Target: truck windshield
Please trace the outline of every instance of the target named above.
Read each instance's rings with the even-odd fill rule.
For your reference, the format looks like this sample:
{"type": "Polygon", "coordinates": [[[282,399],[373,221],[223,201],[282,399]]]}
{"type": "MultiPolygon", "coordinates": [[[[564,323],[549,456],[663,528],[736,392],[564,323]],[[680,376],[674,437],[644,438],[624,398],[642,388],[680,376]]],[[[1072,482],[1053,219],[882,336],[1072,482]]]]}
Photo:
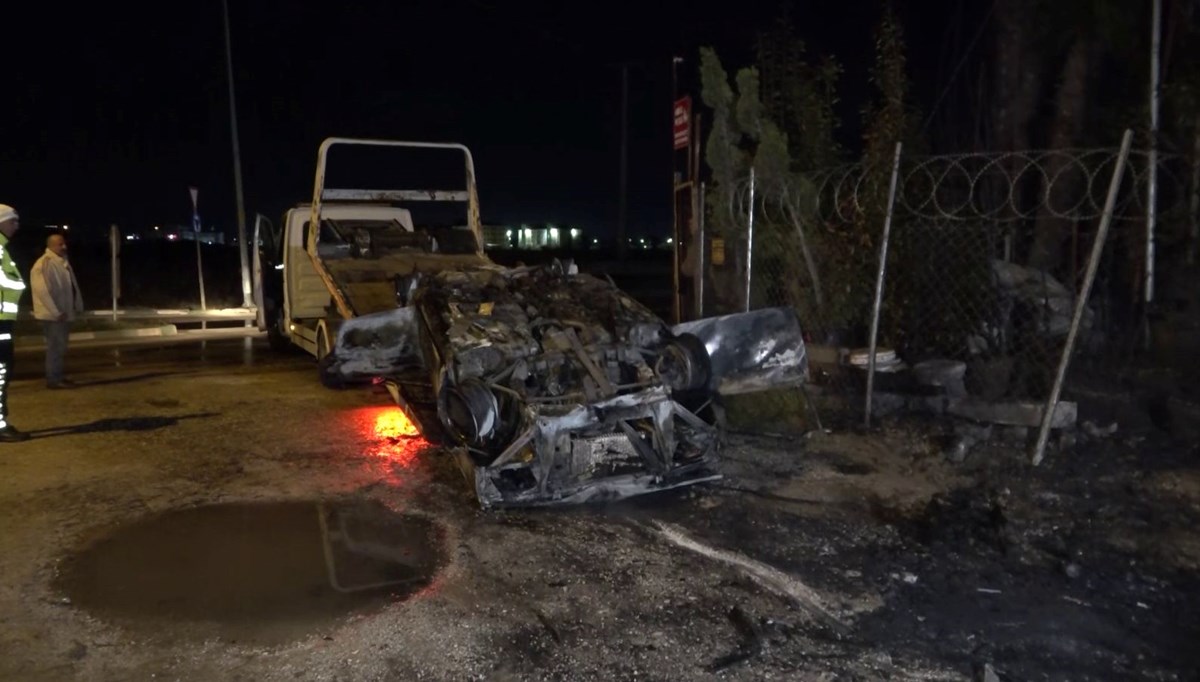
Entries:
{"type": "Polygon", "coordinates": [[[375,257],[400,251],[453,254],[467,254],[475,252],[474,234],[468,228],[443,226],[429,227],[420,226],[411,231],[397,220],[341,219],[323,219],[318,240],[327,247],[340,244],[351,247],[351,253],[362,256],[375,257]]]}

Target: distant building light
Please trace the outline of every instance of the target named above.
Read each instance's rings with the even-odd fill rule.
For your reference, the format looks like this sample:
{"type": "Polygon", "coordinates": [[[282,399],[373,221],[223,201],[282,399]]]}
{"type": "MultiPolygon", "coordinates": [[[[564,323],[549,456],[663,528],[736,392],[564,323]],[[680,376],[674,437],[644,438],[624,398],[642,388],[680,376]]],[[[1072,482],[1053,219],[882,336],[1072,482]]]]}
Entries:
{"type": "Polygon", "coordinates": [[[62,227],[63,230],[69,230],[69,226],[65,224],[62,227]]]}
{"type": "Polygon", "coordinates": [[[511,239],[513,234],[513,232],[510,228],[509,230],[506,230],[505,234],[506,238],[511,239]]]}
{"type": "Polygon", "coordinates": [[[572,239],[578,238],[580,234],[580,230],[576,228],[571,228],[570,231],[570,235],[572,239]]]}
{"type": "Polygon", "coordinates": [[[154,226],[154,230],[158,231],[161,228],[158,226],[154,226]]]}
{"type": "Polygon", "coordinates": [[[550,227],[549,232],[551,239],[557,240],[559,237],[559,229],[555,227],[550,227]]]}
{"type": "Polygon", "coordinates": [[[135,240],[136,236],[132,234],[128,235],[126,235],[126,240],[128,241],[135,240]]]}
{"type": "Polygon", "coordinates": [[[673,244],[673,238],[669,237],[668,236],[665,243],[669,245],[672,244],[673,244]]]}

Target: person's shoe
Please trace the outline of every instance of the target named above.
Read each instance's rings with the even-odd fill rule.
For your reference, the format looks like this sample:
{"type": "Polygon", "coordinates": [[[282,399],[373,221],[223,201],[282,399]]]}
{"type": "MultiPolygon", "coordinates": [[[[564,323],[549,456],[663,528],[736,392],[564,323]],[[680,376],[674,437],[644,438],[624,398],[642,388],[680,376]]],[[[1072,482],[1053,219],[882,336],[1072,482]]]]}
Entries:
{"type": "Polygon", "coordinates": [[[19,442],[27,440],[30,438],[29,434],[22,432],[10,425],[0,429],[0,442],[19,442]]]}

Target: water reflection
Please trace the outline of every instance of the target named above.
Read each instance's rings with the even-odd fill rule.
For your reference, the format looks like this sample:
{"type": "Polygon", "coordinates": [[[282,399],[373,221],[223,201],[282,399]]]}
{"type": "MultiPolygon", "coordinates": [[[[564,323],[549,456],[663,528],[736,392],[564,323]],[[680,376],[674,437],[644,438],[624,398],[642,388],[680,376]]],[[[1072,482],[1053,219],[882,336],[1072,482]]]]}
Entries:
{"type": "Polygon", "coordinates": [[[310,500],[267,503],[222,504],[175,510],[118,528],[64,560],[55,586],[75,603],[101,617],[142,632],[156,635],[165,628],[200,637],[212,636],[264,643],[275,643],[326,630],[346,614],[360,613],[426,592],[444,561],[443,532],[434,521],[421,516],[396,513],[378,502],[367,500],[310,500]]]}

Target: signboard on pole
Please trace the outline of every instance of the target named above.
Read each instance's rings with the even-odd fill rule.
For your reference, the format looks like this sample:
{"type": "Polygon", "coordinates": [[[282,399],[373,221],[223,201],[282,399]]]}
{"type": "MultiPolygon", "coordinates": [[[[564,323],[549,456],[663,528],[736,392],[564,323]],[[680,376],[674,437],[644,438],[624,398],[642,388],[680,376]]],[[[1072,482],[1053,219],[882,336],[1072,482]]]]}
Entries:
{"type": "Polygon", "coordinates": [[[691,99],[689,95],[675,101],[673,112],[673,128],[674,148],[678,150],[688,148],[691,136],[691,99]]]}
{"type": "MultiPolygon", "coordinates": [[[[197,208],[198,188],[194,187],[189,187],[193,207],[192,222],[193,229],[196,234],[194,239],[196,248],[198,279],[201,309],[206,311],[206,300],[204,286],[203,270],[199,234],[201,230],[201,223],[197,208]]],[[[202,330],[207,328],[206,322],[202,322],[202,330]]]]}

